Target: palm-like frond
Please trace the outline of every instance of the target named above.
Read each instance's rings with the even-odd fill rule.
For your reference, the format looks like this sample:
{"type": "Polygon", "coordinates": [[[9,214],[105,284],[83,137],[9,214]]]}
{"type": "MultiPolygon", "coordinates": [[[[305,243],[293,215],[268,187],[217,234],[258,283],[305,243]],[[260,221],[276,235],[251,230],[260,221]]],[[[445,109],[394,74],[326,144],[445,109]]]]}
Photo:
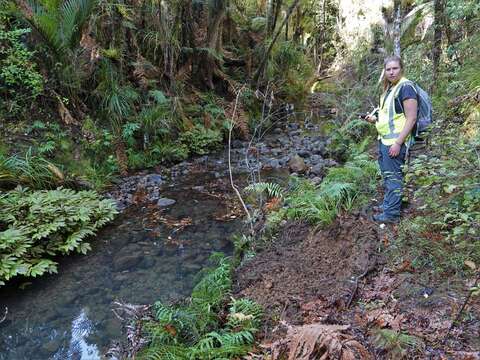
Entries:
{"type": "Polygon", "coordinates": [[[62,21],[62,41],[63,45],[71,49],[75,48],[80,39],[82,27],[86,22],[93,9],[96,4],[96,0],[66,0],[60,9],[60,13],[62,21]]]}
{"type": "Polygon", "coordinates": [[[33,8],[33,19],[31,19],[34,25],[44,37],[48,43],[55,51],[59,55],[68,50],[73,50],[78,46],[84,24],[86,23],[96,4],[96,0],[67,0],[63,3],[56,0],[49,0],[41,2],[35,2],[33,8]]]}

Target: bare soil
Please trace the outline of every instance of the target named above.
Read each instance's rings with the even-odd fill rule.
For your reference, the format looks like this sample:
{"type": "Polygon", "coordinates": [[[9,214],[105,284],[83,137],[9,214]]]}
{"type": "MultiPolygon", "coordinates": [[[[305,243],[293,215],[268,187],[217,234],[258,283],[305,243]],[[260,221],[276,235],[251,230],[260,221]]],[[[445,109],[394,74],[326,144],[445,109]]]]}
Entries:
{"type": "MultiPolygon", "coordinates": [[[[263,334],[263,352],[269,353],[272,359],[320,359],[349,359],[338,344],[336,353],[325,345],[326,336],[320,337],[325,342],[304,357],[292,356],[292,343],[299,349],[298,340],[287,339],[292,330],[308,324],[324,324],[343,325],[343,336],[362,344],[364,351],[356,353],[358,359],[480,359],[480,302],[477,297],[470,300],[458,323],[452,328],[452,323],[465,299],[468,284],[451,283],[445,279],[433,279],[426,274],[415,270],[407,260],[386,258],[385,251],[389,246],[394,246],[397,233],[396,226],[381,227],[359,214],[341,216],[327,229],[316,231],[306,224],[290,223],[283,228],[278,237],[268,248],[238,268],[235,277],[235,295],[252,299],[264,306],[267,321],[263,334]],[[280,356],[279,343],[285,348],[284,358],[280,356]]],[[[328,339],[338,339],[329,334],[328,339]]]]}

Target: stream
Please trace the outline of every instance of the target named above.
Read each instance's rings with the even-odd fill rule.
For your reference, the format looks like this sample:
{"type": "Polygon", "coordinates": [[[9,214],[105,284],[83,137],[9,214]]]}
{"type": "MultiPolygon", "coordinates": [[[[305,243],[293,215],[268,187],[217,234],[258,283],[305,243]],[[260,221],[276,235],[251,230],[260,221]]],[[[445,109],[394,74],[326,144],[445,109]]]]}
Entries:
{"type": "MultiPolygon", "coordinates": [[[[123,179],[109,195],[117,201],[122,212],[115,221],[100,231],[90,242],[92,249],[87,255],[71,255],[57,260],[59,273],[3,287],[0,292],[0,318],[8,307],[7,319],[0,325],[0,360],[34,360],[55,359],[93,360],[102,359],[112,340],[121,337],[121,324],[111,309],[115,301],[136,304],[151,304],[158,300],[169,302],[183,299],[188,296],[199,278],[199,273],[207,264],[212,252],[233,253],[231,237],[242,230],[242,210],[231,189],[228,174],[227,155],[225,151],[214,155],[200,157],[188,162],[184,162],[162,172],[145,172],[123,179]]],[[[294,123],[275,130],[255,146],[255,169],[245,169],[244,160],[248,153],[247,143],[238,141],[232,144],[233,166],[240,183],[248,182],[245,173],[265,168],[263,181],[281,181],[294,171],[318,180],[326,167],[334,165],[333,159],[324,159],[325,139],[310,127],[308,136],[294,123]]]]}

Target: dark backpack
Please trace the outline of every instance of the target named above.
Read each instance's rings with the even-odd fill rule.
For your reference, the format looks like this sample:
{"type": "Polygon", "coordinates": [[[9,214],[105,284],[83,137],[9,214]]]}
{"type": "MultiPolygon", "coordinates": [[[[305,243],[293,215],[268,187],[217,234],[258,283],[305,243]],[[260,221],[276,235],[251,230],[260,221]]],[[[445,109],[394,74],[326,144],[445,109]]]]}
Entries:
{"type": "MultiPolygon", "coordinates": [[[[417,84],[412,81],[410,83],[416,91],[417,95],[417,101],[418,105],[417,112],[417,120],[414,129],[411,131],[415,138],[422,138],[424,134],[430,127],[433,121],[432,104],[431,99],[427,92],[423,89],[417,84]]],[[[403,104],[402,107],[403,110],[403,104]]]]}

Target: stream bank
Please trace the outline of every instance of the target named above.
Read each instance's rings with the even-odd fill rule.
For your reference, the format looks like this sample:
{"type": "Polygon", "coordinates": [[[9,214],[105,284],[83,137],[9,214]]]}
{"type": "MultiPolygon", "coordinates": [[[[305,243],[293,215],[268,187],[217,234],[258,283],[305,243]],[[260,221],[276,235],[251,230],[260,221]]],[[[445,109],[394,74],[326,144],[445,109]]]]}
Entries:
{"type": "MultiPolygon", "coordinates": [[[[217,154],[200,157],[168,168],[159,168],[141,172],[123,179],[108,195],[117,201],[122,213],[114,222],[98,233],[91,250],[86,256],[74,255],[59,260],[59,274],[45,276],[32,282],[11,284],[1,290],[0,308],[8,308],[7,318],[0,325],[0,360],[85,359],[101,359],[111,340],[120,337],[120,323],[111,310],[113,302],[118,300],[126,303],[151,304],[157,300],[176,301],[189,295],[199,272],[207,263],[210,255],[214,250],[229,254],[232,250],[231,235],[240,232],[242,212],[237,200],[233,197],[229,181],[226,150],[217,154]]],[[[248,182],[248,176],[255,172],[270,180],[280,182],[293,172],[320,179],[326,167],[336,163],[324,158],[326,139],[316,124],[304,124],[307,134],[295,123],[279,126],[252,147],[246,142],[236,141],[232,144],[233,172],[239,186],[248,182]]]]}

